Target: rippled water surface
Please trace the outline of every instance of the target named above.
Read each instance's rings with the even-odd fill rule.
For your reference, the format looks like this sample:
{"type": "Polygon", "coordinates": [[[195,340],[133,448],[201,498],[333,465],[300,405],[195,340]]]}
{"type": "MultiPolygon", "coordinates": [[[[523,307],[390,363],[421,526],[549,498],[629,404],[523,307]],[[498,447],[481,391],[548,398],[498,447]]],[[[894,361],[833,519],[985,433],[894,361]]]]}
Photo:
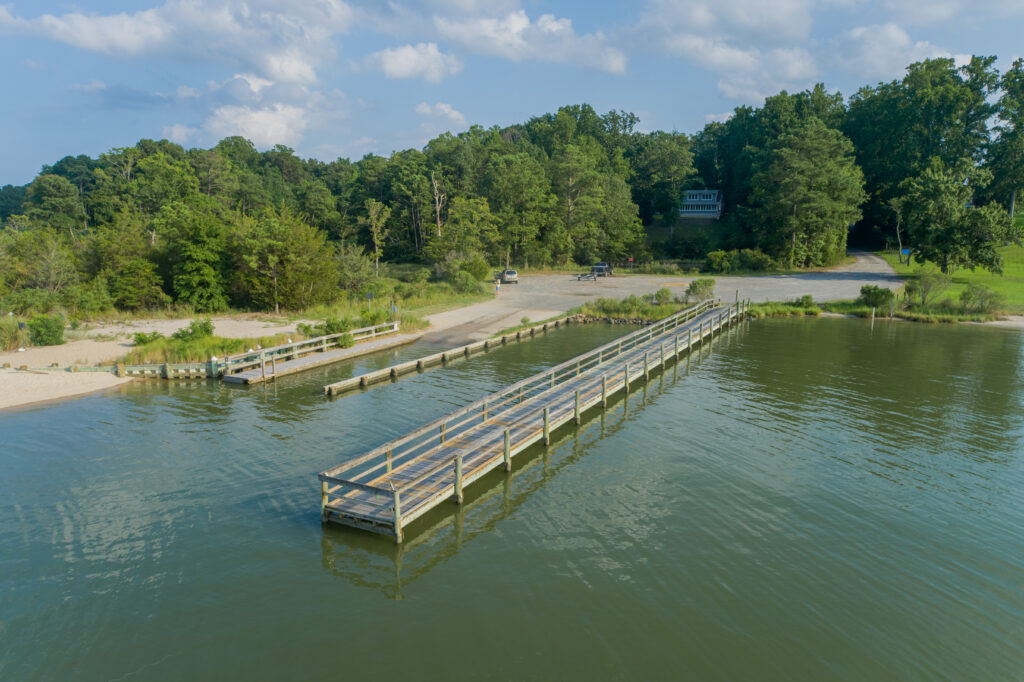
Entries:
{"type": "Polygon", "coordinates": [[[232,387],[216,382],[146,382],[78,400],[0,413],[0,680],[29,680],[414,679],[1024,679],[1024,336],[1007,330],[827,320],[747,322],[601,412],[516,459],[512,475],[497,472],[468,489],[464,507],[446,506],[409,526],[404,547],[358,531],[320,525],[317,473],[483,395],[624,333],[620,326],[574,327],[330,402],[319,394],[320,385],[428,351],[417,346],[292,377],[264,387],[232,387]]]}

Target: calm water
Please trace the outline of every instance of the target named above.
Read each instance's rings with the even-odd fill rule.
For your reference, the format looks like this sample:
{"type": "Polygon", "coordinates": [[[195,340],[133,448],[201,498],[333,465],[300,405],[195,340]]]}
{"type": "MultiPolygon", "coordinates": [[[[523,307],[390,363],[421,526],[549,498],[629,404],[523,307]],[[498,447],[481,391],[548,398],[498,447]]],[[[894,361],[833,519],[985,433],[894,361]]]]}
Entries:
{"type": "Polygon", "coordinates": [[[264,680],[366,677],[377,679],[668,679],[1007,680],[1024,678],[1024,338],[1007,330],[830,320],[750,322],[584,423],[516,460],[512,477],[498,472],[468,490],[467,505],[432,514],[409,527],[401,550],[383,538],[320,524],[316,473],[475,398],[621,334],[623,327],[576,327],[331,402],[318,395],[320,384],[426,351],[411,349],[285,379],[263,390],[203,382],[138,382],[115,393],[0,414],[0,680],[264,680]]]}

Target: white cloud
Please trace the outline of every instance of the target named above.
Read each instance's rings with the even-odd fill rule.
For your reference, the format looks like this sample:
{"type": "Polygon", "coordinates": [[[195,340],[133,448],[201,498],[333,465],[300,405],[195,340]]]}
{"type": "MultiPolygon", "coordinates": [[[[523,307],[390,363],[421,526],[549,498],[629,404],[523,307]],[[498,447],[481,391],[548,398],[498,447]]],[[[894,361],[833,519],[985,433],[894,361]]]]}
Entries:
{"type": "Polygon", "coordinates": [[[84,84],[76,84],[72,86],[72,89],[86,92],[98,92],[107,88],[107,85],[103,82],[94,79],[88,83],[84,84]]]}
{"type": "Polygon", "coordinates": [[[528,59],[573,64],[594,68],[618,75],[625,73],[627,61],[625,54],[610,45],[602,33],[580,35],[575,32],[570,19],[558,18],[550,14],[541,15],[534,23],[523,9],[498,17],[486,16],[450,18],[434,16],[434,25],[440,35],[474,52],[499,56],[514,61],[528,59]]]}
{"type": "Polygon", "coordinates": [[[432,105],[426,102],[422,102],[415,107],[416,113],[423,117],[437,121],[443,121],[459,127],[464,127],[467,122],[465,116],[460,112],[454,109],[450,104],[442,102],[438,102],[432,105]]]}
{"type": "Polygon", "coordinates": [[[706,122],[725,122],[731,119],[734,115],[734,111],[728,111],[724,112],[715,114],[706,114],[704,118],[706,122]]]}
{"type": "Polygon", "coordinates": [[[232,105],[219,107],[214,110],[203,126],[206,131],[219,139],[228,136],[239,135],[251,140],[257,147],[267,147],[277,144],[293,146],[302,140],[304,131],[308,124],[306,111],[300,107],[278,103],[264,108],[254,108],[232,105]]]}
{"type": "Polygon", "coordinates": [[[175,124],[163,128],[161,133],[162,137],[179,144],[184,145],[199,131],[195,128],[189,127],[182,124],[175,124]]]}
{"type": "Polygon", "coordinates": [[[365,61],[365,67],[382,72],[388,78],[420,78],[436,84],[446,77],[457,74],[462,68],[462,62],[457,56],[443,54],[435,43],[420,43],[414,46],[408,45],[395,48],[389,48],[370,55],[365,61]]]}
{"type": "Polygon", "coordinates": [[[73,12],[61,15],[44,14],[34,18],[15,17],[8,9],[0,6],[0,33],[36,35],[98,53],[117,56],[185,57],[189,59],[240,65],[274,81],[309,84],[316,81],[316,67],[334,58],[333,37],[348,30],[353,16],[353,10],[343,0],[306,0],[300,3],[281,3],[274,0],[167,0],[162,6],[137,12],[102,15],[73,12]]]}
{"type": "Polygon", "coordinates": [[[857,27],[843,34],[835,43],[835,53],[837,65],[863,79],[884,80],[899,78],[909,64],[930,58],[951,56],[949,52],[928,42],[920,41],[915,42],[901,27],[894,23],[857,27]]]}
{"type": "Polygon", "coordinates": [[[177,88],[176,93],[177,97],[182,99],[197,98],[201,95],[200,91],[194,88],[183,85],[177,88]]]}

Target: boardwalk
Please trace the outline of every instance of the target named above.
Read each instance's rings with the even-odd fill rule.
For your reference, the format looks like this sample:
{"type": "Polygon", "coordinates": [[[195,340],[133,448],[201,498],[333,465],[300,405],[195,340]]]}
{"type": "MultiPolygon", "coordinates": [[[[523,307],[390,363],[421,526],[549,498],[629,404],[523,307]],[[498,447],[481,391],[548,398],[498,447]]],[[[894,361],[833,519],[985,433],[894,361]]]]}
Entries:
{"type": "Polygon", "coordinates": [[[260,363],[260,366],[244,371],[231,374],[226,374],[222,377],[225,382],[249,384],[272,380],[276,378],[363,355],[411,343],[421,338],[425,332],[417,332],[385,337],[370,341],[363,342],[351,347],[324,351],[317,351],[291,359],[286,360],[260,363]]]}
{"type": "Polygon", "coordinates": [[[737,303],[727,307],[708,301],[504,389],[341,465],[320,473],[322,520],[335,522],[402,539],[404,527],[446,500],[462,501],[464,487],[500,466],[511,472],[514,457],[534,443],[549,443],[552,431],[571,421],[579,422],[584,411],[607,403],[608,397],[619,391],[629,391],[631,384],[678,356],[745,314],[747,303],[737,303]]]}

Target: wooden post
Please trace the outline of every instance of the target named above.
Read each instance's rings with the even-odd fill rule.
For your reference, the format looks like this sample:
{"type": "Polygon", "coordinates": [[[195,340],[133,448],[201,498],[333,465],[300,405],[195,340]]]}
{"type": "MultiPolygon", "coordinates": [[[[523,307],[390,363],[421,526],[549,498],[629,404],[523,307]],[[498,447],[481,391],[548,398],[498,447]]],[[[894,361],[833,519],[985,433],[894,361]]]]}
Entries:
{"type": "Polygon", "coordinates": [[[678,360],[679,350],[678,335],[674,335],[674,351],[673,356],[674,360],[678,360]]]}
{"type": "Polygon", "coordinates": [[[549,413],[549,407],[545,406],[543,412],[543,436],[545,445],[550,445],[549,413]]]}
{"type": "Polygon", "coordinates": [[[484,401],[483,406],[483,421],[487,421],[488,410],[487,403],[488,402],[484,401]]]}
{"type": "Polygon", "coordinates": [[[446,441],[446,423],[442,423],[440,426],[440,442],[443,443],[446,441]]]}
{"type": "Polygon", "coordinates": [[[455,456],[454,460],[455,468],[455,497],[456,503],[461,505],[463,501],[462,460],[462,455],[460,454],[455,456]]]}
{"type": "Polygon", "coordinates": [[[646,351],[644,354],[644,380],[646,383],[649,379],[649,371],[648,354],[646,351]]]}
{"type": "Polygon", "coordinates": [[[598,364],[597,362],[598,365],[602,364],[603,360],[603,351],[599,351],[598,364]]]}
{"type": "Polygon", "coordinates": [[[326,522],[327,518],[327,512],[326,508],[328,503],[328,485],[326,481],[321,481],[321,508],[322,522],[326,522]]]}
{"type": "Polygon", "coordinates": [[[555,375],[554,371],[552,371],[550,381],[550,388],[554,388],[555,384],[555,375]]]}
{"type": "Polygon", "coordinates": [[[504,431],[504,445],[503,450],[505,470],[509,473],[512,469],[510,452],[511,448],[510,443],[510,431],[507,427],[504,431]]]}
{"type": "Polygon", "coordinates": [[[581,360],[577,360],[576,372],[576,376],[579,376],[581,372],[581,360]]]}
{"type": "Polygon", "coordinates": [[[272,362],[272,369],[273,377],[276,383],[277,370],[276,369],[276,356],[272,356],[271,358],[272,362]]]}
{"type": "Polygon", "coordinates": [[[692,327],[691,327],[689,328],[688,329],[688,337],[687,348],[688,354],[692,349],[692,327]]]}
{"type": "Polygon", "coordinates": [[[389,473],[392,471],[392,450],[388,449],[386,453],[386,472],[389,473]]]}
{"type": "Polygon", "coordinates": [[[629,363],[625,363],[624,368],[624,390],[627,395],[629,392],[629,363]]]}
{"type": "Polygon", "coordinates": [[[266,365],[265,358],[261,352],[260,360],[261,364],[261,370],[262,378],[265,382],[266,378],[266,365]]]}
{"type": "Polygon", "coordinates": [[[664,367],[665,358],[664,360],[665,355],[664,351],[665,349],[665,345],[664,341],[660,344],[659,351],[660,349],[659,366],[664,367]]]}
{"type": "Polygon", "coordinates": [[[393,494],[393,521],[396,538],[396,544],[401,544],[403,540],[403,536],[401,518],[400,498],[398,490],[391,483],[393,494]]]}
{"type": "Polygon", "coordinates": [[[575,422],[578,426],[581,422],[580,405],[580,392],[578,389],[575,391],[574,404],[574,416],[575,422]]]}
{"type": "Polygon", "coordinates": [[[607,375],[603,373],[602,378],[602,406],[607,408],[607,375]]]}
{"type": "Polygon", "coordinates": [[[519,389],[519,401],[520,405],[523,401],[524,395],[524,387],[521,385],[519,389]]]}

